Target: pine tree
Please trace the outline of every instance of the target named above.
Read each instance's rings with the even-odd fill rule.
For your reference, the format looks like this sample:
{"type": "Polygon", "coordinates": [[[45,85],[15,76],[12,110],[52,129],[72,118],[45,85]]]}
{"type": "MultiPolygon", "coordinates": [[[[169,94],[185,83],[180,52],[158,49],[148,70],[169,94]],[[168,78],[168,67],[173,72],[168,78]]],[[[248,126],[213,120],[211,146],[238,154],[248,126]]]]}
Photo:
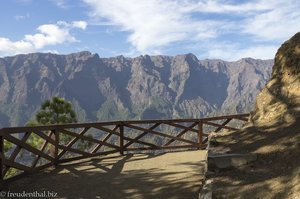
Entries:
{"type": "MultiPolygon", "coordinates": [[[[40,111],[39,109],[37,113],[35,116],[35,120],[31,120],[25,125],[27,126],[48,125],[53,124],[57,124],[76,123],[77,121],[76,115],[72,107],[72,104],[64,99],[65,98],[54,97],[50,100],[47,100],[41,104],[40,111]]],[[[37,148],[40,146],[43,141],[44,140],[35,134],[32,134],[32,135],[28,142],[31,145],[37,148]]],[[[64,144],[68,143],[71,139],[69,136],[62,134],[59,139],[64,144]]]]}
{"type": "Polygon", "coordinates": [[[51,124],[59,124],[72,123],[76,123],[77,121],[75,112],[73,111],[72,104],[64,99],[65,98],[53,97],[51,101],[50,100],[46,100],[41,106],[40,110],[37,112],[36,117],[36,121],[40,124],[46,125],[51,124]]]}
{"type": "MultiPolygon", "coordinates": [[[[72,104],[64,99],[65,98],[54,97],[50,100],[46,100],[41,106],[35,117],[36,121],[30,121],[26,124],[29,126],[42,125],[61,124],[72,123],[76,123],[77,121],[76,115],[72,107],[72,104]]],[[[65,145],[71,141],[73,136],[69,136],[65,134],[60,134],[59,139],[59,143],[65,145]]],[[[86,141],[80,139],[76,144],[76,147],[81,150],[85,150],[85,149],[90,147],[92,143],[86,143],[86,141]]],[[[42,144],[39,142],[44,141],[38,136],[34,134],[33,133],[32,139],[28,142],[33,146],[39,146],[42,144]]],[[[51,152],[50,152],[53,156],[54,152],[54,148],[50,148],[51,152]]],[[[91,135],[86,135],[89,136],[91,135]]]]}

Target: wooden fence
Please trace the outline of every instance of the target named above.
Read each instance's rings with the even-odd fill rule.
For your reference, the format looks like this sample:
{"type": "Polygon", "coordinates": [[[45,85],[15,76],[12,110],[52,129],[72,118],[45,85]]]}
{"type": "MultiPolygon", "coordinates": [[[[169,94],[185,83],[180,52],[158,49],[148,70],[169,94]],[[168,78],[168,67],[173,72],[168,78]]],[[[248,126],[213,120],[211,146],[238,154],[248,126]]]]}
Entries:
{"type": "Polygon", "coordinates": [[[209,132],[217,132],[223,130],[237,130],[237,122],[233,127],[228,125],[233,120],[243,122],[247,121],[249,114],[239,114],[226,116],[196,119],[149,120],[121,121],[58,125],[27,127],[20,127],[4,128],[0,129],[0,176],[1,184],[15,180],[25,174],[46,168],[58,164],[95,156],[105,155],[117,152],[121,154],[128,153],[161,150],[202,149],[206,147],[207,140],[209,132]]]}

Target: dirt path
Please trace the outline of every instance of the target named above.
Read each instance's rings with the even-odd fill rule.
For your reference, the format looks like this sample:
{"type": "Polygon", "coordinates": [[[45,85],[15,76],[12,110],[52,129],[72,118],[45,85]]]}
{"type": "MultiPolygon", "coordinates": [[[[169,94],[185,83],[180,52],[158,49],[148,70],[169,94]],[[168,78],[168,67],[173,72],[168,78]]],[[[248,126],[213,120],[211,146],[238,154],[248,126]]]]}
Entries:
{"type": "Polygon", "coordinates": [[[294,124],[282,126],[274,125],[274,127],[270,125],[266,125],[266,127],[248,127],[243,130],[218,136],[217,139],[220,145],[213,150],[218,149],[219,152],[224,151],[228,153],[253,153],[257,154],[257,160],[251,164],[236,168],[212,173],[208,177],[213,179],[213,198],[236,199],[234,198],[251,199],[255,198],[260,199],[300,199],[300,161],[299,157],[300,149],[300,122],[295,122],[294,124]]]}
{"type": "Polygon", "coordinates": [[[34,192],[51,191],[57,193],[58,198],[66,198],[73,199],[77,198],[88,199],[96,198],[101,199],[124,199],[128,198],[151,199],[161,198],[174,199],[182,199],[197,198],[205,167],[205,163],[206,151],[190,151],[186,152],[181,152],[161,154],[156,155],[152,154],[141,154],[121,156],[117,154],[96,158],[89,159],[79,162],[74,162],[59,166],[55,169],[49,170],[32,175],[22,179],[10,185],[9,190],[12,192],[34,192]]]}

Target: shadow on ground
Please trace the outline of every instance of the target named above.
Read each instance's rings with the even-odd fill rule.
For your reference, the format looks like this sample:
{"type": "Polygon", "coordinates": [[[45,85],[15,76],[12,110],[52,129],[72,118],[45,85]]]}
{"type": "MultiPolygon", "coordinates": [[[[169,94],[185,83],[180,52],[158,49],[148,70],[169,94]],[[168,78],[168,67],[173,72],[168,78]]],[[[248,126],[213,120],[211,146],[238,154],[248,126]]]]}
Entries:
{"type": "Polygon", "coordinates": [[[56,192],[59,198],[66,198],[71,199],[78,198],[89,199],[93,198],[110,199],[114,199],[139,198],[143,199],[168,198],[172,199],[197,198],[205,166],[204,159],[206,152],[202,151],[193,151],[189,152],[171,153],[158,155],[150,154],[145,154],[127,155],[123,156],[115,155],[89,159],[79,162],[75,162],[71,164],[60,165],[55,169],[31,175],[14,183],[9,186],[9,190],[13,192],[22,192],[24,189],[26,192],[43,191],[51,191],[56,192]]]}
{"type": "Polygon", "coordinates": [[[300,153],[300,118],[298,117],[291,123],[276,122],[271,125],[250,126],[242,130],[222,136],[218,138],[223,144],[224,149],[229,153],[256,153],[258,160],[252,164],[237,168],[223,171],[216,172],[211,176],[214,180],[214,198],[296,198],[300,198],[300,159],[298,158],[300,153]]]}

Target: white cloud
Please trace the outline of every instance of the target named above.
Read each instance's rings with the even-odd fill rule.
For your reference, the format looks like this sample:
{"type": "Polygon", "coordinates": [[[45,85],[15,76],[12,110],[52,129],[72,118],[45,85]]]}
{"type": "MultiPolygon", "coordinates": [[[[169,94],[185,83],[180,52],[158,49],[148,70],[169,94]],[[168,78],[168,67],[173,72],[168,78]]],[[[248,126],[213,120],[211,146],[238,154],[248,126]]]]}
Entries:
{"type": "Polygon", "coordinates": [[[35,49],[33,45],[29,42],[22,40],[14,42],[6,38],[1,38],[0,36],[0,54],[7,55],[21,53],[33,52],[35,49]]]}
{"type": "Polygon", "coordinates": [[[64,21],[59,21],[58,20],[57,25],[62,26],[69,28],[77,28],[85,30],[87,26],[88,25],[86,21],[82,21],[83,20],[79,21],[74,21],[70,23],[68,23],[64,21]]]}
{"type": "Polygon", "coordinates": [[[214,59],[216,58],[225,60],[230,61],[235,61],[242,58],[249,57],[259,59],[269,59],[274,58],[276,52],[278,48],[278,46],[274,45],[262,45],[246,46],[242,46],[236,43],[209,43],[206,48],[204,47],[205,51],[207,52],[205,56],[207,57],[205,58],[210,58],[214,59]]]}
{"type": "Polygon", "coordinates": [[[275,44],[281,43],[292,35],[300,30],[300,1],[296,0],[278,0],[274,1],[266,0],[256,0],[243,2],[231,0],[149,0],[145,1],[135,0],[83,0],[91,9],[91,16],[92,20],[98,19],[102,23],[112,24],[120,29],[118,30],[128,32],[128,41],[139,53],[148,53],[163,52],[163,49],[172,48],[172,45],[182,42],[188,45],[195,43],[218,43],[221,39],[222,43],[237,43],[238,41],[227,41],[224,35],[228,34],[232,34],[231,39],[235,36],[245,38],[237,48],[227,52],[222,51],[226,46],[219,48],[212,49],[215,45],[210,46],[209,55],[228,54],[228,59],[234,59],[238,56],[256,56],[259,58],[272,58],[274,53],[274,49],[279,48],[275,44]],[[264,45],[264,41],[269,43],[264,45]]]}
{"type": "Polygon", "coordinates": [[[263,11],[267,9],[268,9],[268,5],[260,4],[259,1],[253,1],[249,3],[225,3],[229,1],[219,0],[205,0],[203,1],[198,1],[198,3],[195,3],[195,1],[190,1],[189,0],[190,4],[195,4],[194,6],[190,6],[192,12],[193,11],[207,13],[220,13],[239,14],[243,14],[243,15],[259,11],[263,11]]]}
{"type": "Polygon", "coordinates": [[[35,52],[44,48],[47,46],[52,46],[65,43],[69,43],[78,42],[78,40],[73,36],[72,36],[70,32],[72,28],[76,28],[85,29],[87,25],[85,21],[76,21],[69,23],[62,21],[60,21],[55,24],[46,24],[42,25],[37,28],[38,33],[34,34],[26,34],[22,40],[18,41],[12,41],[7,38],[0,37],[0,55],[9,55],[22,53],[26,53],[35,52]]]}
{"type": "Polygon", "coordinates": [[[25,35],[24,40],[31,43],[36,49],[40,49],[46,46],[50,45],[54,45],[61,44],[66,42],[70,42],[70,43],[78,41],[69,33],[69,29],[64,28],[57,26],[59,25],[51,24],[46,24],[38,27],[37,30],[41,33],[39,33],[32,35],[25,35]]]}
{"type": "Polygon", "coordinates": [[[25,14],[27,15],[15,15],[14,18],[16,21],[20,21],[30,17],[30,14],[28,13],[25,14]]]}
{"type": "Polygon", "coordinates": [[[287,39],[300,30],[300,2],[297,0],[284,0],[270,1],[264,0],[259,3],[269,8],[266,12],[261,13],[254,15],[250,18],[246,19],[245,23],[243,27],[243,32],[254,36],[261,40],[285,40],[287,39]]]}
{"type": "Polygon", "coordinates": [[[49,1],[56,5],[58,8],[66,10],[70,10],[75,7],[80,6],[81,8],[82,3],[80,1],[76,0],[47,0],[49,1]]]}
{"type": "Polygon", "coordinates": [[[67,8],[67,4],[66,4],[65,0],[49,0],[56,4],[56,6],[60,7],[61,8],[66,9],[67,8]]]}
{"type": "Polygon", "coordinates": [[[19,21],[26,18],[26,16],[22,15],[17,15],[13,17],[15,18],[15,20],[19,21]]]}
{"type": "Polygon", "coordinates": [[[83,21],[73,21],[72,23],[72,27],[79,28],[85,30],[87,26],[87,22],[83,21]]]}
{"type": "Polygon", "coordinates": [[[42,52],[47,53],[58,54],[60,53],[56,50],[45,50],[42,52]]]}
{"type": "Polygon", "coordinates": [[[190,4],[183,7],[178,1],[162,0],[152,0],[148,1],[130,0],[125,1],[121,0],[114,0],[110,1],[100,0],[85,0],[86,3],[91,6],[93,10],[92,15],[94,17],[105,18],[112,24],[119,26],[122,31],[128,31],[131,33],[127,40],[139,51],[144,53],[156,51],[165,46],[171,43],[197,37],[203,39],[209,37],[214,37],[215,33],[214,28],[218,23],[210,20],[204,20],[200,23],[189,18],[187,11],[193,9],[190,4]]]}

